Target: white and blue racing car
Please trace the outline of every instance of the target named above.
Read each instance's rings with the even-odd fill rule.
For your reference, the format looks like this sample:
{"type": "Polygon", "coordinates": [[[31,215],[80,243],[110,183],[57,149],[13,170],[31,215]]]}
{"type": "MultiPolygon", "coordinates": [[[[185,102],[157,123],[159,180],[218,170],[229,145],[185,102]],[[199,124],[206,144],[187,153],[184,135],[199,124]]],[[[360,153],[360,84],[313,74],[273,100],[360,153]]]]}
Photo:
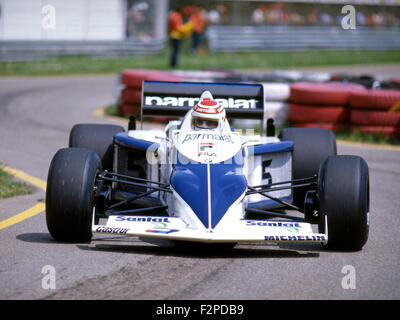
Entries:
{"type": "Polygon", "coordinates": [[[46,197],[46,220],[49,232],[56,240],[71,242],[90,241],[93,234],[98,233],[158,238],[184,242],[236,244],[242,242],[311,242],[320,243],[329,248],[340,248],[346,250],[360,250],[367,241],[369,225],[369,181],[368,166],[362,158],[350,155],[337,155],[335,138],[332,132],[324,129],[284,128],[276,137],[272,119],[264,119],[264,98],[262,84],[178,83],[143,81],[141,117],[158,115],[175,117],[163,129],[143,130],[136,128],[136,119],[131,118],[128,129],[119,126],[102,124],[77,124],[71,130],[68,148],[60,149],[53,158],[49,169],[46,197]],[[230,126],[229,120],[234,118],[257,119],[261,120],[260,133],[248,132],[244,134],[230,126]]]}

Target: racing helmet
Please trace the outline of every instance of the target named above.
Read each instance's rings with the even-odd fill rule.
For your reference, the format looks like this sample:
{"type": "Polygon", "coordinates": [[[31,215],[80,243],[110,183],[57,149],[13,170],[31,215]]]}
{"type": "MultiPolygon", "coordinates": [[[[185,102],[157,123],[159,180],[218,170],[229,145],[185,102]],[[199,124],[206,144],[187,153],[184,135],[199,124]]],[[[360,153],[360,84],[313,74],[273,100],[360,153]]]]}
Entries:
{"type": "Polygon", "coordinates": [[[208,91],[204,91],[200,98],[199,102],[194,108],[192,112],[192,128],[196,130],[208,130],[221,129],[226,119],[226,112],[224,108],[221,104],[214,100],[210,92],[208,91]]]}

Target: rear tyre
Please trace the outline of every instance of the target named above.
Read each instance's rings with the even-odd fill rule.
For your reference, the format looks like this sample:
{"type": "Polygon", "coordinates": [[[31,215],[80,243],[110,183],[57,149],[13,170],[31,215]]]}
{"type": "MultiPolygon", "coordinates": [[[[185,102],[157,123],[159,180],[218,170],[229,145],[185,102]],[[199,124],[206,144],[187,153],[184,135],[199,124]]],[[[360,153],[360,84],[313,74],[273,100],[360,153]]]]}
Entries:
{"type": "MultiPolygon", "coordinates": [[[[290,140],[294,142],[294,148],[292,160],[292,175],[293,179],[299,179],[311,177],[318,174],[321,163],[329,156],[338,154],[337,153],[336,139],[332,131],[318,128],[285,128],[280,131],[279,138],[282,140],[290,140]]],[[[312,189],[312,187],[293,188],[293,204],[299,207],[303,208],[305,199],[306,192],[312,189]]]]}
{"type": "Polygon", "coordinates": [[[49,232],[56,240],[66,242],[85,242],[90,241],[92,234],[91,227],[92,223],[95,189],[95,182],[97,173],[101,171],[101,163],[97,154],[93,151],[88,149],[74,148],[65,148],[59,150],[54,156],[50,165],[47,182],[46,199],[46,221],[49,232]]]}
{"type": "Polygon", "coordinates": [[[101,160],[103,169],[106,170],[111,171],[113,167],[113,138],[116,133],[124,132],[124,128],[116,125],[100,124],[77,124],[71,129],[69,139],[69,148],[87,148],[95,151],[101,160]]]}
{"type": "Polygon", "coordinates": [[[367,164],[361,157],[345,155],[327,157],[321,166],[318,179],[319,217],[319,233],[325,233],[325,216],[327,217],[328,233],[328,241],[327,248],[334,248],[349,251],[356,251],[361,250],[368,238],[369,228],[369,172],[367,164]]]}

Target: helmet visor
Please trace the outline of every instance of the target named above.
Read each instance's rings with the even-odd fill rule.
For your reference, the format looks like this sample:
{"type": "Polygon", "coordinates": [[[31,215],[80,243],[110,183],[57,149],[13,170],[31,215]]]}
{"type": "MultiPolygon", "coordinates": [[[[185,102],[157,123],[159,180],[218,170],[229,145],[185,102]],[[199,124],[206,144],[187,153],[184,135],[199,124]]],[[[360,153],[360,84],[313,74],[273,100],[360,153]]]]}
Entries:
{"type": "Polygon", "coordinates": [[[209,119],[195,118],[194,121],[194,126],[201,129],[216,129],[218,126],[218,122],[217,118],[216,120],[209,119]]]}

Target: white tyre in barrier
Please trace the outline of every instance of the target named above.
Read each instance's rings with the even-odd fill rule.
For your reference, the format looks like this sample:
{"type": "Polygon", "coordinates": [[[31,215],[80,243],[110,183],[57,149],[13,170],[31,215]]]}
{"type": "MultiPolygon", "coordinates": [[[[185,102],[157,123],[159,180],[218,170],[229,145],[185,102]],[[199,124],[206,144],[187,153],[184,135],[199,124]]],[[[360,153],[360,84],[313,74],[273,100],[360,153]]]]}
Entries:
{"type": "Polygon", "coordinates": [[[304,75],[303,80],[306,81],[322,82],[326,82],[331,80],[331,74],[326,72],[306,72],[304,75]]]}
{"type": "Polygon", "coordinates": [[[266,103],[273,101],[275,102],[278,101],[282,102],[287,101],[289,100],[290,96],[290,84],[288,83],[262,83],[263,87],[264,94],[264,98],[266,103]]]}
{"type": "MultiPolygon", "coordinates": [[[[277,126],[283,125],[288,119],[289,108],[289,104],[285,102],[281,102],[277,101],[278,102],[265,102],[264,107],[264,115],[265,119],[271,118],[274,119],[274,124],[277,126]]],[[[233,119],[233,126],[243,129],[249,129],[254,128],[260,125],[260,120],[242,119],[233,119]]],[[[265,126],[264,129],[265,131],[265,126]]]]}
{"type": "Polygon", "coordinates": [[[274,119],[274,122],[276,126],[278,126],[282,125],[288,120],[289,110],[289,104],[285,102],[277,102],[271,101],[273,102],[265,102],[264,109],[265,118],[267,119],[270,118],[274,119]]]}
{"type": "Polygon", "coordinates": [[[285,79],[289,81],[301,81],[301,78],[302,80],[304,76],[304,72],[295,70],[277,70],[273,72],[273,75],[280,78],[285,79]]]}

